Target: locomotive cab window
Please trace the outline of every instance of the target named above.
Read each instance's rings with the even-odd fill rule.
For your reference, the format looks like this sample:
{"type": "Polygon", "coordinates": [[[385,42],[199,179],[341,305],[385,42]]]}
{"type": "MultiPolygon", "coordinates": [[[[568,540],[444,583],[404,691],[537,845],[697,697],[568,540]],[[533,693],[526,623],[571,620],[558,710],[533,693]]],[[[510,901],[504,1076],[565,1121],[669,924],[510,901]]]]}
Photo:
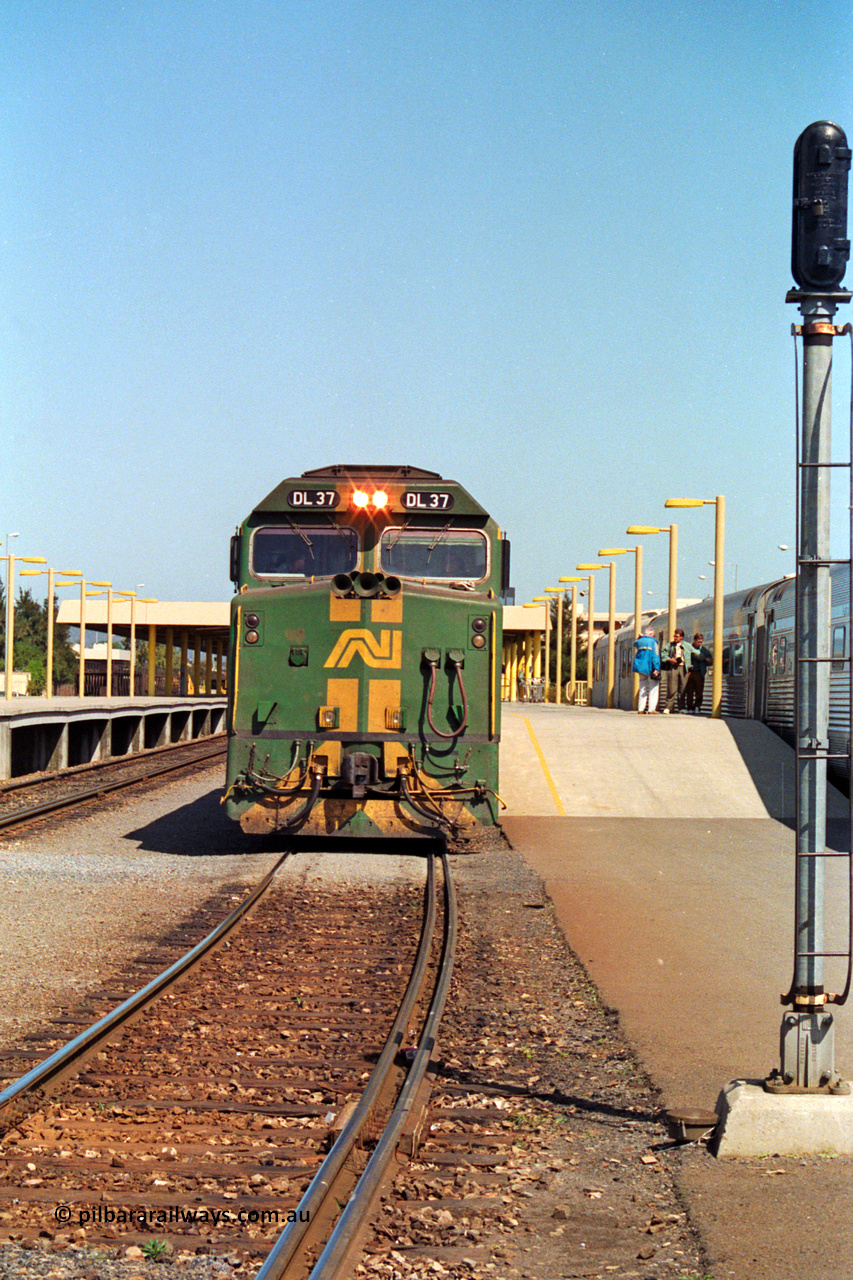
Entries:
{"type": "Polygon", "coordinates": [[[252,538],[251,564],[253,576],[274,578],[325,577],[356,569],[359,550],[358,534],[352,529],[344,527],[315,528],[307,526],[300,528],[279,526],[258,528],[252,538]]]}
{"type": "Polygon", "coordinates": [[[433,529],[389,528],[383,532],[380,545],[380,556],[383,570],[401,577],[420,578],[439,581],[481,581],[488,573],[488,545],[485,535],[478,530],[445,527],[433,529]]]}

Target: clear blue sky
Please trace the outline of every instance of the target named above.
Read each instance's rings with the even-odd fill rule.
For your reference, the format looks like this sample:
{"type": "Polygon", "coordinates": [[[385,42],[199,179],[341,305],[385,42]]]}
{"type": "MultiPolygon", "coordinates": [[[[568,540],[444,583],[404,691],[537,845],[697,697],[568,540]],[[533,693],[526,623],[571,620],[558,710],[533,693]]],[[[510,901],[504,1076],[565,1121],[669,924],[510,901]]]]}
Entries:
{"type": "MultiPolygon", "coordinates": [[[[728,587],[766,580],[792,569],[794,486],[794,391],[789,269],[792,148],[811,120],[833,119],[853,137],[853,11],[848,0],[821,4],[605,0],[592,6],[544,0],[293,2],[286,0],[36,0],[8,5],[0,18],[3,468],[0,532],[19,531],[13,550],[165,599],[227,599],[228,539],[236,523],[284,476],[336,461],[408,462],[463,482],[511,535],[518,600],[528,599],[607,545],[624,545],[628,523],[668,523],[667,496],[728,497],[728,587]]],[[[680,514],[680,595],[702,595],[713,552],[712,508],[680,514]]],[[[848,348],[836,343],[835,436],[843,453],[850,366],[848,348]]],[[[647,585],[661,603],[666,593],[666,538],[646,539],[647,585]]],[[[618,606],[631,607],[632,562],[621,558],[618,606]]]]}

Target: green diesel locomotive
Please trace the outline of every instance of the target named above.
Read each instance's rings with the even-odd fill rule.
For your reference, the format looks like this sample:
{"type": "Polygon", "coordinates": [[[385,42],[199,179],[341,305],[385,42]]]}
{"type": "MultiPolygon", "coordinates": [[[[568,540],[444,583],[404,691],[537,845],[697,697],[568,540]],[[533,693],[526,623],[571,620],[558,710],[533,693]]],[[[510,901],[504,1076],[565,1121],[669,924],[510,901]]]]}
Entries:
{"type": "Polygon", "coordinates": [[[458,483],[410,466],[336,466],[310,471],[282,482],[254,509],[232,539],[231,575],[238,593],[231,604],[226,811],[249,832],[295,831],[315,835],[422,835],[496,821],[500,724],[501,592],[508,580],[508,544],[489,515],[458,483]]]}

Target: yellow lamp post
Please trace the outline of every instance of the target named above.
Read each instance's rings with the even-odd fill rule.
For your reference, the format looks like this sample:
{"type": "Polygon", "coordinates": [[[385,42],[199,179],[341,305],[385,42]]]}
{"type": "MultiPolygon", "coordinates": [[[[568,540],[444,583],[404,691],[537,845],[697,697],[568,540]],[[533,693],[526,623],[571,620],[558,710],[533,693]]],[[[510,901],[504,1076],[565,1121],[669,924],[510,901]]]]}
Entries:
{"type": "MultiPolygon", "coordinates": [[[[543,701],[547,702],[549,686],[550,650],[550,601],[547,596],[533,597],[533,602],[546,605],[545,614],[545,662],[543,682],[543,701]]],[[[541,640],[537,633],[534,639],[535,658],[541,659],[541,640]]],[[[534,660],[534,667],[538,664],[534,660]]]]}
{"type": "MultiPolygon", "coordinates": [[[[135,694],[135,662],[136,626],[135,607],[136,603],[151,604],[158,603],[157,599],[137,597],[137,591],[114,591],[113,595],[128,598],[130,602],[130,630],[129,697],[133,698],[135,694]]],[[[149,633],[149,654],[152,647],[150,641],[150,630],[149,633]]]]}
{"type": "MultiPolygon", "coordinates": [[[[577,642],[577,583],[585,580],[583,578],[572,576],[568,577],[560,577],[559,582],[571,584],[571,624],[570,657],[569,703],[574,706],[576,699],[577,642]]],[[[594,579],[589,578],[590,590],[594,579]]]]}
{"type": "MultiPolygon", "coordinates": [[[[49,680],[49,686],[52,690],[53,651],[54,633],[53,596],[54,591],[64,587],[71,586],[83,588],[83,578],[82,571],[61,571],[57,571],[55,582],[49,578],[50,607],[48,621],[48,664],[50,673],[49,680]],[[62,581],[63,577],[69,581],[62,581]],[[75,579],[80,579],[79,583],[75,579]]],[[[83,646],[81,642],[80,662],[84,662],[83,653],[83,646]]]]}
{"type": "Polygon", "coordinates": [[[725,496],[717,495],[715,499],[704,500],[694,499],[671,499],[666,502],[666,507],[677,508],[698,507],[708,505],[715,505],[714,605],[714,636],[712,674],[712,717],[721,719],[722,676],[724,564],[725,516],[725,496]]]}
{"type": "MultiPolygon", "coordinates": [[[[642,546],[638,544],[635,548],[613,548],[603,549],[598,552],[599,556],[605,556],[627,554],[635,554],[634,621],[634,630],[635,640],[639,638],[641,631],[642,583],[642,573],[643,555],[642,546]]],[[[639,673],[633,672],[633,704],[634,710],[638,710],[639,692],[639,673]]]]}
{"type": "Polygon", "coordinates": [[[107,638],[106,679],[105,683],[106,697],[110,697],[112,670],[112,622],[111,615],[112,593],[112,584],[108,582],[89,581],[87,585],[96,587],[100,590],[85,592],[87,598],[94,597],[107,593],[107,638]]]}
{"type": "Polygon", "coordinates": [[[594,582],[592,574],[605,566],[598,564],[577,564],[576,569],[580,572],[588,573],[589,595],[588,651],[588,660],[587,681],[589,701],[591,704],[594,674],[593,670],[594,644],[594,582]]]}
{"type": "Polygon", "coordinates": [[[54,624],[53,607],[54,585],[54,572],[52,568],[32,570],[22,570],[20,576],[39,576],[46,572],[48,576],[48,593],[46,605],[47,632],[46,643],[46,657],[45,698],[50,699],[53,695],[53,646],[54,624]]]}
{"type": "MultiPolygon", "coordinates": [[[[156,674],[156,623],[148,623],[148,696],[154,698],[156,690],[155,682],[156,674]]],[[[156,598],[139,598],[139,602],[145,604],[155,604],[159,602],[156,598]]],[[[209,687],[206,686],[205,692],[209,694],[209,687]]]]}
{"type": "MultiPolygon", "coordinates": [[[[607,709],[613,709],[615,702],[615,562],[611,559],[607,565],[609,572],[608,636],[607,657],[607,709]]],[[[600,550],[599,555],[604,554],[600,550]]]]}
{"type": "Polygon", "coordinates": [[[677,566],[678,544],[678,527],[675,523],[666,527],[632,525],[625,531],[630,535],[636,536],[649,534],[668,533],[670,538],[669,553],[668,613],[670,637],[677,624],[677,566]]]}
{"type": "MultiPolygon", "coordinates": [[[[556,615],[557,620],[556,633],[555,662],[555,704],[559,705],[561,701],[562,671],[562,617],[564,592],[563,588],[544,588],[546,595],[554,594],[558,595],[556,615]]],[[[550,616],[550,600],[549,602],[548,616],[550,616]]],[[[550,668],[548,663],[547,672],[549,673],[550,668]]]]}
{"type": "Polygon", "coordinates": [[[129,697],[133,699],[135,691],[135,603],[137,596],[136,591],[114,591],[115,596],[129,599],[130,607],[129,665],[129,697]]]}
{"type": "MultiPolygon", "coordinates": [[[[14,595],[15,561],[30,564],[46,564],[46,559],[38,557],[17,557],[11,554],[5,556],[7,563],[5,637],[5,699],[9,701],[12,697],[12,691],[14,635],[14,595]]],[[[9,537],[16,537],[18,534],[11,534],[7,536],[7,546],[9,537]]]]}
{"type": "MultiPolygon", "coordinates": [[[[526,633],[521,662],[522,679],[525,685],[532,682],[534,674],[534,656],[532,638],[532,633],[526,633]]],[[[542,606],[542,598],[534,598],[533,602],[523,604],[523,608],[533,608],[541,610],[542,606]]],[[[546,637],[548,621],[546,609],[546,637]]]]}

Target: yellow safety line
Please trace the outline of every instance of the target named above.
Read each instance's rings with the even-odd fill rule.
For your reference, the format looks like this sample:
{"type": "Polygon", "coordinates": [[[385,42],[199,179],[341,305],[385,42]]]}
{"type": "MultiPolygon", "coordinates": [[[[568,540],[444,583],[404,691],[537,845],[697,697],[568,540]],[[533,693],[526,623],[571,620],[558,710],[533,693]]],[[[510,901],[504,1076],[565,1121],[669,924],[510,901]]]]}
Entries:
{"type": "Polygon", "coordinates": [[[547,784],[560,816],[567,816],[564,809],[543,753],[540,747],[529,719],[522,716],[546,779],[547,784]]]}

